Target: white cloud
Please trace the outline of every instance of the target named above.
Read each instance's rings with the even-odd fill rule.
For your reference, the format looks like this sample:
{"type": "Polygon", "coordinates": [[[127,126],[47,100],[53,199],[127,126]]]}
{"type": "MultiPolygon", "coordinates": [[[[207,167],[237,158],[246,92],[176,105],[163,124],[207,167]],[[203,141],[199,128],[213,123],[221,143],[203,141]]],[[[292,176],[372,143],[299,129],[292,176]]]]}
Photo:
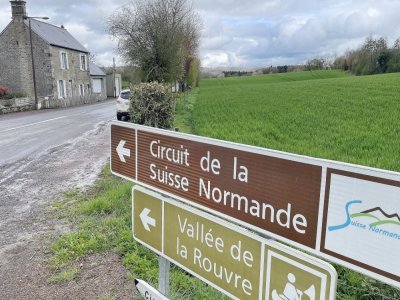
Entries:
{"type": "MultiPolygon", "coordinates": [[[[198,10],[204,24],[199,52],[203,66],[211,67],[222,66],[259,66],[300,63],[319,55],[330,56],[343,54],[346,50],[358,47],[368,35],[387,37],[389,45],[400,36],[400,25],[398,14],[400,10],[400,1],[382,0],[378,3],[374,0],[355,0],[351,1],[339,0],[255,0],[251,1],[233,0],[192,0],[194,8],[198,10]]],[[[103,65],[112,64],[112,58],[117,56],[115,52],[116,42],[111,40],[105,31],[106,20],[119,7],[129,1],[105,0],[101,1],[93,0],[80,1],[76,0],[36,0],[27,2],[28,15],[49,16],[51,24],[59,25],[64,24],[68,31],[90,50],[103,65]]],[[[11,9],[9,1],[0,1],[0,32],[9,23],[11,16],[11,9]]],[[[124,60],[118,59],[118,63],[122,64],[124,60]]]]}
{"type": "Polygon", "coordinates": [[[10,23],[11,19],[11,10],[1,9],[1,4],[0,7],[0,33],[4,30],[6,26],[10,23]]]}
{"type": "MultiPolygon", "coordinates": [[[[213,9],[207,17],[213,22],[205,22],[206,27],[203,33],[201,53],[204,66],[210,66],[208,62],[216,63],[215,59],[210,59],[210,52],[219,50],[218,57],[222,57],[225,52],[225,58],[234,55],[238,60],[219,59],[225,64],[231,61],[238,61],[249,66],[261,66],[273,64],[301,63],[316,56],[330,56],[343,54],[346,50],[358,47],[368,35],[387,37],[389,44],[399,37],[400,27],[397,14],[400,9],[400,1],[381,1],[377,9],[375,1],[361,1],[252,1],[252,6],[242,1],[232,1],[233,5],[229,5],[224,1],[213,2],[213,9]],[[217,24],[220,30],[213,30],[217,24]],[[243,13],[239,14],[240,9],[243,13]]],[[[205,0],[199,5],[204,9],[211,1],[205,0]]]]}

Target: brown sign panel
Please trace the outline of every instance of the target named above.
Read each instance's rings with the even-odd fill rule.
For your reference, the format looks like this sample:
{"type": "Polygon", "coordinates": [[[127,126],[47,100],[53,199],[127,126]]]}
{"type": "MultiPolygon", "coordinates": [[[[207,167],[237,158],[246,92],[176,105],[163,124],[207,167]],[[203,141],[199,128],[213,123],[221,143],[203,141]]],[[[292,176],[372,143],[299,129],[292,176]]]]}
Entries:
{"type": "Polygon", "coordinates": [[[135,129],[119,126],[112,124],[111,127],[111,170],[115,173],[123,177],[130,179],[135,179],[136,169],[135,165],[136,161],[135,149],[136,131],[135,129]]]}
{"type": "Polygon", "coordinates": [[[138,130],[138,181],[169,192],[250,224],[310,247],[315,248],[319,203],[321,175],[321,167],[306,164],[239,150],[152,133],[138,130]]]}
{"type": "Polygon", "coordinates": [[[111,127],[111,168],[113,172],[128,179],[143,183],[178,196],[214,211],[289,240],[314,249],[316,245],[322,167],[314,165],[224,146],[220,145],[162,134],[133,128],[118,126],[114,124],[111,127]]]}

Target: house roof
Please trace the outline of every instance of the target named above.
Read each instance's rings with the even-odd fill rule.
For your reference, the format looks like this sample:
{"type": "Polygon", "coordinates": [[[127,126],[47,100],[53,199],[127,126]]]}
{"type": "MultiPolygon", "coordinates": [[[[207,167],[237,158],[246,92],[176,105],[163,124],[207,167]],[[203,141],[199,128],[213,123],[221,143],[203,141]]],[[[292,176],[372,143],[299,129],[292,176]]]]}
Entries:
{"type": "Polygon", "coordinates": [[[89,62],[90,74],[90,76],[106,76],[106,75],[98,66],[91,62],[89,62]]]}
{"type": "MultiPolygon", "coordinates": [[[[90,52],[78,41],[65,29],[48,23],[42,22],[31,18],[31,26],[32,30],[51,45],[62,47],[87,53],[90,52]]],[[[25,23],[28,27],[29,23],[28,20],[24,20],[25,23]]]]}

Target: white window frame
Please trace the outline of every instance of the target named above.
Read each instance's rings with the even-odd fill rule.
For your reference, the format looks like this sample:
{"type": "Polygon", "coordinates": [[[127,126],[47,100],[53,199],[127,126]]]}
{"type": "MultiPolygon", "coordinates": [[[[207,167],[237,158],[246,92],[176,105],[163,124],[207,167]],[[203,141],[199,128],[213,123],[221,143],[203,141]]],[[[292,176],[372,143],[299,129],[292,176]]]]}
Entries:
{"type": "Polygon", "coordinates": [[[73,98],[74,94],[74,90],[73,86],[74,88],[73,80],[69,80],[68,83],[70,92],[69,90],[69,97],[72,98],[73,98]]]}
{"type": "Polygon", "coordinates": [[[65,80],[58,80],[57,83],[57,87],[58,99],[65,99],[66,97],[66,84],[65,80]]]}
{"type": "Polygon", "coordinates": [[[87,56],[84,54],[80,54],[79,65],[80,63],[80,70],[85,71],[87,71],[87,56]]]}
{"type": "Polygon", "coordinates": [[[79,84],[79,95],[81,96],[85,96],[85,89],[84,84],[79,84]]]}
{"type": "Polygon", "coordinates": [[[69,69],[68,53],[65,51],[60,51],[60,63],[61,69],[69,69]],[[63,55],[65,55],[65,60],[64,62],[63,55]]]}

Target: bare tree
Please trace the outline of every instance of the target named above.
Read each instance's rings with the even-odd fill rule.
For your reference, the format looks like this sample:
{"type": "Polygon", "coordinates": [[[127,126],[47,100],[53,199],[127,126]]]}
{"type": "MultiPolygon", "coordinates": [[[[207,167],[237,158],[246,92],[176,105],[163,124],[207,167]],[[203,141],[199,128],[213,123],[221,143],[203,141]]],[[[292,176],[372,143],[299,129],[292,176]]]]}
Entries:
{"type": "Polygon", "coordinates": [[[120,53],[125,59],[129,63],[140,68],[142,72],[143,81],[163,81],[170,82],[183,80],[188,70],[187,62],[196,57],[199,43],[201,23],[198,14],[194,11],[192,6],[185,0],[138,0],[132,1],[127,5],[119,9],[110,16],[107,23],[107,29],[109,34],[118,41],[118,49],[120,53]]]}

